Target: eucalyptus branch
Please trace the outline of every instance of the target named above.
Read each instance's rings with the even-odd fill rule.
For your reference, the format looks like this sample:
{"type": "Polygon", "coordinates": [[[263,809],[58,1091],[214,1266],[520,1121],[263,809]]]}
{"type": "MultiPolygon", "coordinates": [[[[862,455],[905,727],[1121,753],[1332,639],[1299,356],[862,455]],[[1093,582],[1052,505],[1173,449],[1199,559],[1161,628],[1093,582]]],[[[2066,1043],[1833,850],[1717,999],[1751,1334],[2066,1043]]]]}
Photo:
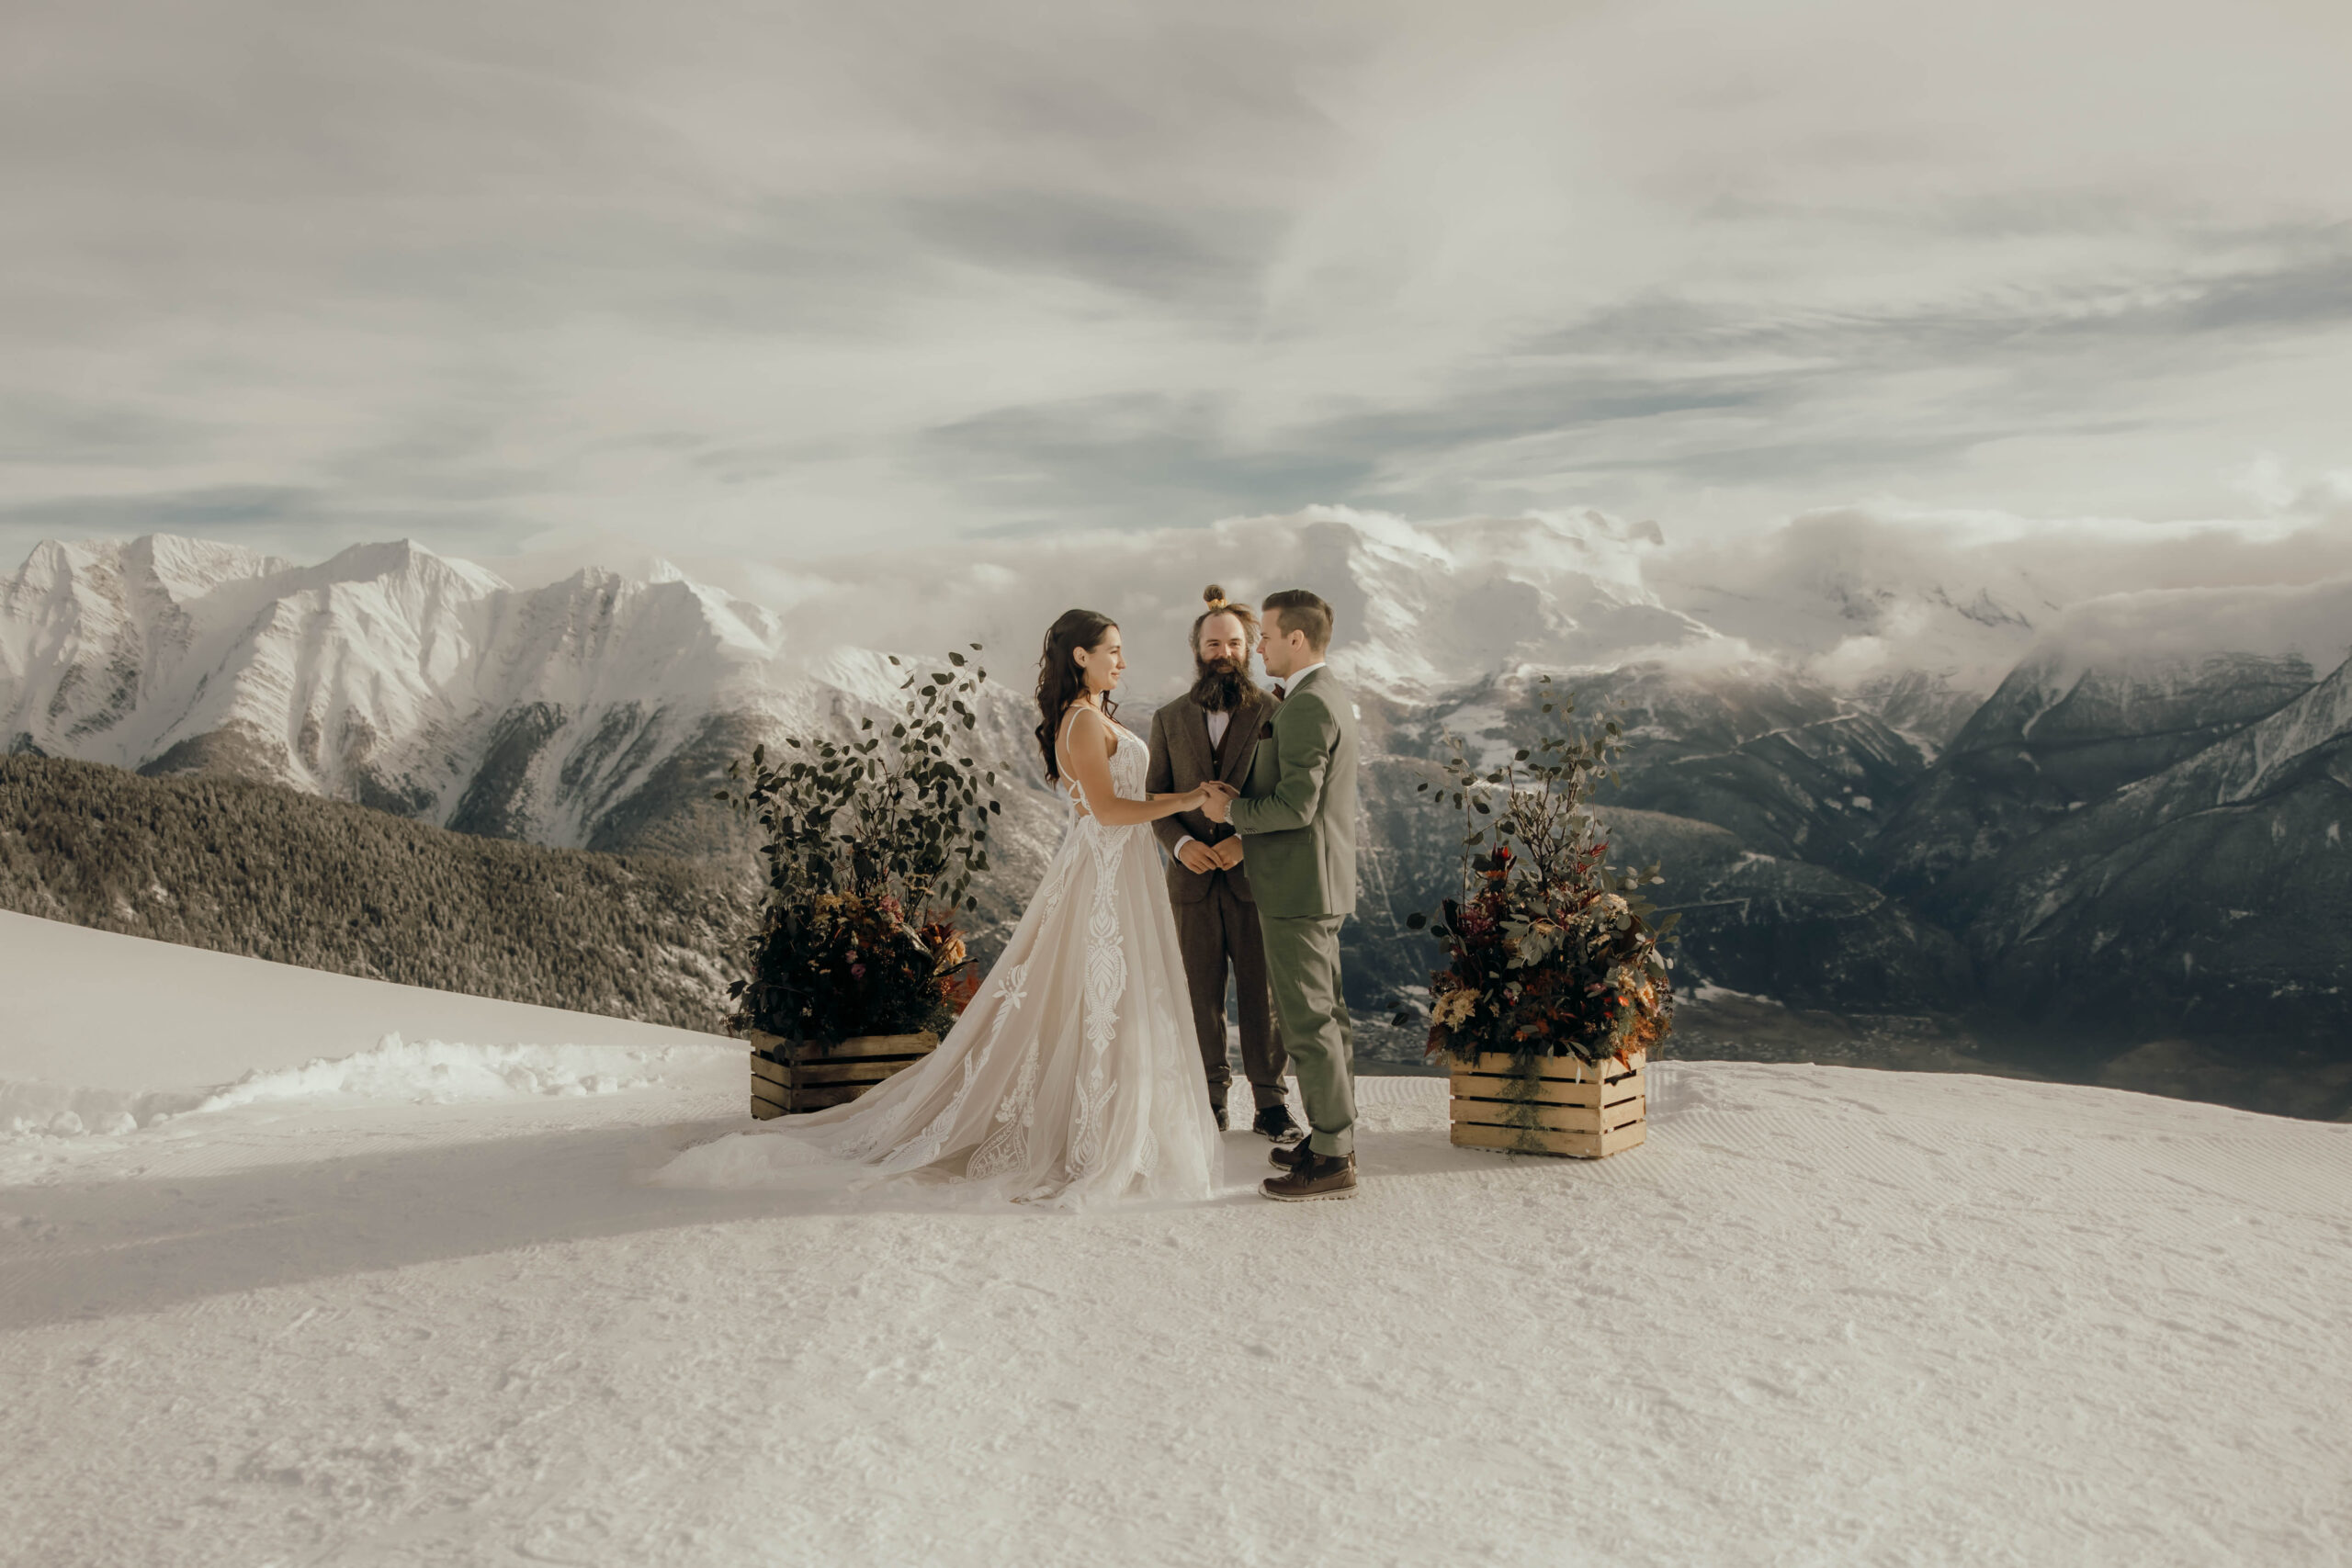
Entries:
{"type": "MultiPolygon", "coordinates": [[[[978,908],[972,882],[989,871],[991,819],[1002,817],[995,769],[972,755],[984,670],[956,650],[946,655],[945,669],[913,667],[900,682],[900,710],[885,732],[873,716],[861,717],[853,735],[787,734],[773,757],[764,742],[726,770],[729,784],[715,797],[761,828],[767,876],[767,917],[753,958],[753,978],[731,988],[742,1002],[738,1023],[814,1018],[823,1002],[838,1019],[844,973],[870,991],[876,949],[911,942],[930,955],[933,981],[968,964],[951,921],[955,910],[978,908]],[[820,951],[831,942],[840,964],[820,951]]],[[[872,1007],[896,1005],[877,993],[872,1007]]]]}

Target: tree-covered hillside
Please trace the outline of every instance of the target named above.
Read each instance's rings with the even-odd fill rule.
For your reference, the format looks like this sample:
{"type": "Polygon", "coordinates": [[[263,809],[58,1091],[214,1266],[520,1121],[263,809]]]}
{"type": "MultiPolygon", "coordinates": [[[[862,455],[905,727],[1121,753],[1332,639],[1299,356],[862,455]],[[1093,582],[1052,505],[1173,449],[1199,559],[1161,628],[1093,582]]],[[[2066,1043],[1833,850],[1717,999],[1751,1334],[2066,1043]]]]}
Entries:
{"type": "Polygon", "coordinates": [[[552,849],[447,831],[354,805],[219,776],[143,777],[108,766],[28,756],[0,757],[0,908],[101,929],[334,972],[690,1028],[718,1029],[729,971],[756,890],[735,865],[552,849]]]}

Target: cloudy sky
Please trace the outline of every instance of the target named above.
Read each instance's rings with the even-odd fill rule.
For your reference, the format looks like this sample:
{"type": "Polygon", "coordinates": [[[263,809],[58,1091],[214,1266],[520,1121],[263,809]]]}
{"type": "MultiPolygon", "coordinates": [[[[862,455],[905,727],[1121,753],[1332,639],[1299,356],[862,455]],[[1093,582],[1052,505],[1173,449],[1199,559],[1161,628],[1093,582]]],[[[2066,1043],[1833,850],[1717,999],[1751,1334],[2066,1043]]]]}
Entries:
{"type": "Polygon", "coordinates": [[[401,4],[11,0],[0,62],[0,560],[41,538],[172,529],[315,558],[351,540],[409,535],[450,553],[496,557],[613,536],[698,554],[778,558],[1090,530],[1143,531],[1331,502],[1427,519],[1594,506],[1690,541],[1750,536],[1817,508],[1925,518],[2281,522],[2352,513],[2352,9],[2335,0],[1778,0],[1075,5],[408,0],[401,4]]]}

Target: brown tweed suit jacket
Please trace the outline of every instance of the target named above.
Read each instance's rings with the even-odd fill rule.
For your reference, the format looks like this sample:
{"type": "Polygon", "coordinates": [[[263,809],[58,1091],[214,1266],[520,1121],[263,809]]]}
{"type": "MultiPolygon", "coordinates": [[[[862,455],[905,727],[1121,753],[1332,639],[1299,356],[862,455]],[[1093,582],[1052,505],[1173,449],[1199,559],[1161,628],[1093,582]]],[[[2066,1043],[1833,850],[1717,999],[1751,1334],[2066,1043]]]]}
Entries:
{"type": "MultiPolygon", "coordinates": [[[[1258,735],[1278,705],[1270,693],[1255,691],[1231,716],[1221,763],[1213,756],[1205,713],[1188,693],[1158,709],[1152,719],[1147,790],[1154,794],[1185,792],[1214,777],[1240,788],[1248,777],[1258,735]]],[[[1177,843],[1187,835],[1206,845],[1231,836],[1233,829],[1195,811],[1160,818],[1152,825],[1156,835],[1170,853],[1167,875],[1171,899],[1182,904],[1205,898],[1217,877],[1228,878],[1239,898],[1253,900],[1244,865],[1196,874],[1172,856],[1177,843]]]]}

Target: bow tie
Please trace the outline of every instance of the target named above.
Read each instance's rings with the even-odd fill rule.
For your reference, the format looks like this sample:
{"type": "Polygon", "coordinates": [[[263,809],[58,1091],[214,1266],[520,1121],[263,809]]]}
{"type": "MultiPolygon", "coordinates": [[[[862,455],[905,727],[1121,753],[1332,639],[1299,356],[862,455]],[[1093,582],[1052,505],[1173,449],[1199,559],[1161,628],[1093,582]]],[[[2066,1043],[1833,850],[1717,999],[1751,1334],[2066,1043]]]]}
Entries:
{"type": "Polygon", "coordinates": [[[1278,700],[1283,700],[1286,698],[1286,687],[1282,682],[1275,682],[1272,689],[1273,696],[1278,700]]]}

